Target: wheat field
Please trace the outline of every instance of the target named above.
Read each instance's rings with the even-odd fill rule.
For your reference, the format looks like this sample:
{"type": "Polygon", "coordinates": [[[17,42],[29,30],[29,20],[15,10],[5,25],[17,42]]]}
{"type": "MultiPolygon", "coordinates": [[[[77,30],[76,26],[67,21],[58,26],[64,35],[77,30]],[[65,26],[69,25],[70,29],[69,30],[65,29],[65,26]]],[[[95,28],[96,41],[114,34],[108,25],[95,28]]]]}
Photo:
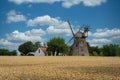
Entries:
{"type": "Polygon", "coordinates": [[[36,56],[38,57],[32,56],[22,56],[24,57],[16,56],[1,56],[0,59],[0,80],[120,80],[120,57],[98,57],[74,56],[48,56],[42,57],[36,56]]]}

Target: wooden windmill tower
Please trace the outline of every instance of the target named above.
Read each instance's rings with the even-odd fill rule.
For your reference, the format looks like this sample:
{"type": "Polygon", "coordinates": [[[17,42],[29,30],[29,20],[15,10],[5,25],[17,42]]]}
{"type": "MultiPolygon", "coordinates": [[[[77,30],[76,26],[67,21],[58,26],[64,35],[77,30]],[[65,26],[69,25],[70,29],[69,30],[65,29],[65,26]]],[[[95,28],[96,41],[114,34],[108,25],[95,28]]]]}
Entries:
{"type": "Polygon", "coordinates": [[[73,38],[74,40],[74,41],[70,52],[72,56],[89,56],[88,48],[87,45],[86,38],[88,35],[89,27],[88,26],[84,26],[84,32],[81,32],[80,29],[74,34],[73,30],[69,21],[68,22],[69,26],[73,35],[73,37],[67,42],[70,42],[73,38]],[[85,36],[85,34],[86,34],[86,35],[85,36]]]}

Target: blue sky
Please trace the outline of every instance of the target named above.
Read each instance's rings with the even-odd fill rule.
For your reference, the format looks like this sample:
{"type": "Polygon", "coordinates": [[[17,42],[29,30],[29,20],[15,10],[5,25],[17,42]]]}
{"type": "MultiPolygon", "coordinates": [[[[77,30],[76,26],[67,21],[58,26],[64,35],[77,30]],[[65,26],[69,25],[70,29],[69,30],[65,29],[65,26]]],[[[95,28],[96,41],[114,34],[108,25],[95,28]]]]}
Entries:
{"type": "Polygon", "coordinates": [[[78,28],[84,24],[86,24],[90,25],[90,31],[87,40],[92,46],[101,46],[105,44],[115,43],[120,45],[120,0],[0,0],[0,48],[6,48],[10,50],[12,50],[17,49],[20,44],[29,41],[35,42],[38,41],[47,43],[50,39],[54,37],[59,36],[65,39],[66,43],[72,36],[72,35],[68,25],[66,21],[69,20],[75,32],[79,29],[78,28]]]}

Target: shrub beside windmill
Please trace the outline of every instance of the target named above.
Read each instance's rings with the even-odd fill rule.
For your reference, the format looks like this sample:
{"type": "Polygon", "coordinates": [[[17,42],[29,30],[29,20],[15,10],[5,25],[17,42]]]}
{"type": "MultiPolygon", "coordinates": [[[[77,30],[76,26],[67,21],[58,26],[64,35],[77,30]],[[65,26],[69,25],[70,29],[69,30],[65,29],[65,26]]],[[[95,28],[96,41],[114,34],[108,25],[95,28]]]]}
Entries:
{"type": "Polygon", "coordinates": [[[68,42],[68,43],[73,39],[74,40],[71,48],[70,53],[72,56],[89,56],[89,54],[87,44],[86,39],[88,35],[89,27],[86,25],[84,25],[84,31],[82,31],[84,32],[80,31],[80,29],[75,33],[74,33],[72,28],[70,22],[68,21],[69,26],[71,30],[73,36],[68,42]],[[86,35],[85,36],[85,34],[86,34],[86,35]]]}

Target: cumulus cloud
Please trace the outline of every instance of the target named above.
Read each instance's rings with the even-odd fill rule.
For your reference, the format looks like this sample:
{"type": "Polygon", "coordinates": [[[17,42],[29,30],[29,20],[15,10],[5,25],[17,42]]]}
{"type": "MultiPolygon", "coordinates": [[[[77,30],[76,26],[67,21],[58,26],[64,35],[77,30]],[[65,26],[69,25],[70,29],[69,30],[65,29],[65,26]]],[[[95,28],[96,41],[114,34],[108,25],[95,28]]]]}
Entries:
{"type": "Polygon", "coordinates": [[[67,36],[71,34],[71,32],[69,28],[68,23],[65,21],[60,20],[60,18],[56,17],[57,18],[53,18],[48,15],[43,15],[45,16],[40,16],[33,19],[28,20],[27,25],[28,26],[35,26],[39,25],[40,26],[47,26],[47,30],[46,30],[49,34],[58,35],[63,34],[67,35],[67,36]]]}
{"type": "Polygon", "coordinates": [[[119,36],[120,34],[120,29],[115,28],[110,30],[111,29],[104,28],[106,29],[97,29],[96,33],[93,34],[94,37],[99,38],[110,37],[119,36]]]}
{"type": "Polygon", "coordinates": [[[12,43],[7,40],[3,39],[0,39],[0,45],[8,46],[12,44],[12,43]]]}
{"type": "Polygon", "coordinates": [[[62,0],[8,0],[11,2],[15,2],[13,3],[20,5],[18,4],[29,3],[47,3],[51,4],[56,2],[60,2],[62,0]]]}
{"type": "Polygon", "coordinates": [[[69,8],[75,5],[77,5],[81,3],[82,3],[86,6],[96,6],[101,5],[101,4],[106,2],[108,0],[9,0],[10,2],[14,2],[14,3],[19,5],[25,3],[49,3],[49,4],[53,3],[58,2],[62,3],[62,6],[66,8],[69,8]]]}
{"type": "Polygon", "coordinates": [[[60,28],[62,29],[58,28],[57,28],[53,26],[49,26],[47,29],[47,31],[49,34],[58,35],[70,36],[72,34],[70,30],[70,29],[67,28],[65,29],[60,28]]]}
{"type": "Polygon", "coordinates": [[[108,0],[82,0],[84,5],[87,6],[94,6],[101,5],[101,4],[106,2],[108,0]]]}
{"type": "Polygon", "coordinates": [[[7,34],[6,37],[7,40],[14,41],[36,41],[40,40],[41,42],[42,38],[41,40],[41,36],[45,35],[45,31],[44,31],[41,29],[35,29],[28,31],[24,32],[20,32],[17,30],[13,31],[11,34],[7,34]]]}
{"type": "Polygon", "coordinates": [[[86,6],[96,6],[101,5],[101,4],[106,2],[106,0],[64,0],[62,4],[63,7],[68,8],[73,7],[71,6],[77,5],[81,3],[82,3],[86,6]]]}
{"type": "Polygon", "coordinates": [[[97,38],[93,39],[89,42],[93,45],[95,45],[96,43],[96,45],[100,46],[104,44],[108,44],[112,42],[111,40],[105,38],[97,39],[95,39],[97,38]]]}
{"type": "Polygon", "coordinates": [[[92,33],[91,34],[90,36],[91,40],[88,40],[91,45],[100,46],[105,45],[103,44],[108,44],[112,43],[119,44],[120,46],[120,29],[116,28],[111,29],[105,28],[103,29],[97,29],[96,32],[92,33]]]}
{"type": "Polygon", "coordinates": [[[9,40],[5,39],[0,39],[0,48],[5,48],[6,49],[13,50],[17,48],[18,47],[17,43],[10,42],[9,40]]]}
{"type": "Polygon", "coordinates": [[[31,42],[41,41],[42,43],[43,39],[41,37],[46,34],[45,31],[44,31],[41,29],[31,29],[33,30],[22,32],[18,32],[20,31],[16,30],[9,34],[8,33],[4,39],[0,39],[0,46],[4,48],[11,49],[17,49],[20,44],[27,41],[33,41],[31,42]]]}
{"type": "Polygon", "coordinates": [[[36,19],[31,20],[33,19],[28,20],[27,25],[30,26],[44,25],[53,25],[54,24],[55,25],[59,23],[59,22],[56,18],[52,18],[48,15],[43,15],[45,16],[41,16],[34,18],[36,19]]]}
{"type": "Polygon", "coordinates": [[[7,15],[7,23],[16,22],[26,21],[26,17],[24,15],[18,14],[17,14],[15,10],[12,10],[8,12],[7,15]]]}

